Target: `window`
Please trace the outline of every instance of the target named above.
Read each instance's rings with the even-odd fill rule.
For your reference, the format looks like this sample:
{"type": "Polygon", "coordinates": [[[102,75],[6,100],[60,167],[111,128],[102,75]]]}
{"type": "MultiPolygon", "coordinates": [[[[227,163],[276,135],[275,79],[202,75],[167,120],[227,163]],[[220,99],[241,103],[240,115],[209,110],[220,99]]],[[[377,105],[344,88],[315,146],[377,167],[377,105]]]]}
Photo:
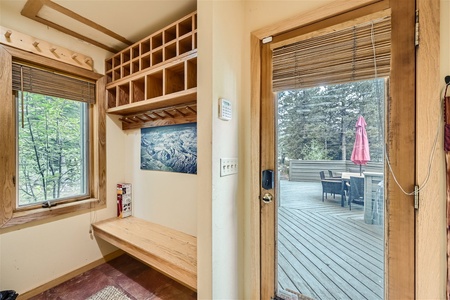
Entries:
{"type": "Polygon", "coordinates": [[[60,201],[64,201],[85,198],[89,197],[89,125],[89,112],[91,105],[95,103],[95,83],[54,73],[34,67],[14,62],[12,69],[12,87],[16,96],[17,171],[17,207],[23,207],[41,203],[45,206],[50,206],[60,201]]]}
{"type": "Polygon", "coordinates": [[[18,207],[20,207],[52,200],[58,200],[82,197],[88,196],[88,186],[89,182],[88,161],[89,146],[88,142],[89,130],[88,113],[89,109],[87,103],[26,92],[19,92],[17,99],[17,130],[18,134],[17,169],[18,207]]]}
{"type": "Polygon", "coordinates": [[[104,88],[106,80],[99,74],[15,49],[0,45],[0,62],[4,71],[0,76],[0,164],[2,168],[0,175],[0,183],[4,187],[0,192],[0,227],[6,227],[73,212],[104,206],[106,202],[105,189],[106,177],[105,109],[102,101],[95,102],[96,98],[101,99],[105,97],[104,88]]]}

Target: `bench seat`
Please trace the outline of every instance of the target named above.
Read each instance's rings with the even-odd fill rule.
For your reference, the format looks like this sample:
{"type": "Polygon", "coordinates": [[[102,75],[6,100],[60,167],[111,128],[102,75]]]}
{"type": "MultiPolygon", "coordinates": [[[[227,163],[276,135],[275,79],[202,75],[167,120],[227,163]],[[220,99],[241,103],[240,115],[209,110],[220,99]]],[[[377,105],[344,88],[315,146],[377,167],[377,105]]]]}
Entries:
{"type": "Polygon", "coordinates": [[[114,218],[101,221],[93,224],[93,230],[95,235],[128,253],[152,267],[195,291],[197,290],[197,250],[196,237],[170,228],[131,216],[126,218],[114,218]]]}

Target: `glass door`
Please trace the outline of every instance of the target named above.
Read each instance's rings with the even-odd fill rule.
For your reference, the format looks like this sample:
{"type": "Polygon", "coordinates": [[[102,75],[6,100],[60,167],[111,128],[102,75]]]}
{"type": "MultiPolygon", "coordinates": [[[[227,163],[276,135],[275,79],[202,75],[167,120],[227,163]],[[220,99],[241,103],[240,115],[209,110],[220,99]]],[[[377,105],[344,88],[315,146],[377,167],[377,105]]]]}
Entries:
{"type": "Polygon", "coordinates": [[[301,299],[384,299],[384,218],[385,214],[384,183],[384,117],[386,79],[375,79],[349,83],[323,86],[305,89],[282,91],[277,94],[277,130],[276,134],[278,165],[277,242],[277,271],[278,295],[286,298],[295,295],[301,299]]]}

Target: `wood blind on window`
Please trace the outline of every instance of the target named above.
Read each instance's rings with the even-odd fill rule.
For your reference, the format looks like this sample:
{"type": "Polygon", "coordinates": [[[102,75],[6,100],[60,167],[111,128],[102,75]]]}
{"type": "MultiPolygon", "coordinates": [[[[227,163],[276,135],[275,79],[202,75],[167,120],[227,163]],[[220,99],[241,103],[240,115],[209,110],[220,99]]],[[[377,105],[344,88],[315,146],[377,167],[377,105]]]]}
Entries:
{"type": "Polygon", "coordinates": [[[273,50],[273,92],[342,83],[389,76],[390,69],[391,25],[390,16],[360,24],[351,27],[301,41],[282,47],[273,50]]]}
{"type": "Polygon", "coordinates": [[[40,69],[14,62],[12,66],[12,82],[13,90],[24,91],[66,99],[90,103],[95,103],[95,83],[89,82],[40,69]]]}

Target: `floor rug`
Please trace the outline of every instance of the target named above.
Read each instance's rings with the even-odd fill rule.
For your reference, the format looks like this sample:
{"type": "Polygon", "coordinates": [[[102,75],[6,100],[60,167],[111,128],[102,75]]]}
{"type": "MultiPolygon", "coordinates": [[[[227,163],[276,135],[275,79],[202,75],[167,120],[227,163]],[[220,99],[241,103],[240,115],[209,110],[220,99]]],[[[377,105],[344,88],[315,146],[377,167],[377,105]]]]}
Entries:
{"type": "Polygon", "coordinates": [[[93,295],[86,299],[87,300],[132,300],[120,290],[117,288],[113,286],[107,286],[93,295]]]}

